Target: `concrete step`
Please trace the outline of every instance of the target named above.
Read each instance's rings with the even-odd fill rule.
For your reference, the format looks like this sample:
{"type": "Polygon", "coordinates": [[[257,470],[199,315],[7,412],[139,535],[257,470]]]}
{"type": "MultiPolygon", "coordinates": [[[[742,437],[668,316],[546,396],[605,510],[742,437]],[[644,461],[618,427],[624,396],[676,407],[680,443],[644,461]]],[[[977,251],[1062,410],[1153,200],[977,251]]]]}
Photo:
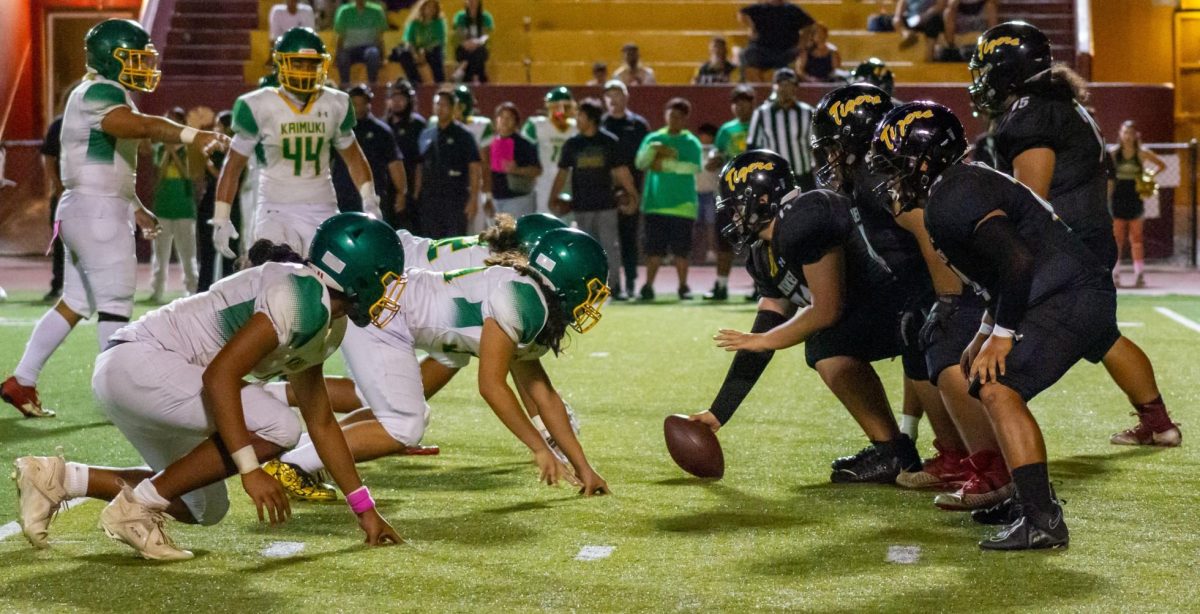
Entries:
{"type": "Polygon", "coordinates": [[[258,28],[260,24],[257,14],[223,14],[215,15],[208,13],[183,13],[177,12],[171,16],[171,30],[179,29],[184,30],[209,29],[249,30],[258,28]]]}
{"type": "Polygon", "coordinates": [[[250,44],[232,44],[212,45],[181,44],[168,46],[163,60],[181,59],[186,60],[198,59],[217,60],[229,60],[244,61],[250,57],[250,44]]]}
{"type": "MultiPolygon", "coordinates": [[[[190,29],[172,28],[168,33],[168,45],[210,45],[233,44],[249,44],[251,36],[251,30],[225,29],[204,29],[200,28],[190,29]]],[[[267,40],[266,32],[262,31],[264,44],[267,40]]]]}
{"type": "Polygon", "coordinates": [[[176,0],[174,4],[174,13],[185,13],[208,14],[215,16],[220,16],[232,14],[251,14],[257,16],[260,2],[256,0],[176,0]]]}
{"type": "Polygon", "coordinates": [[[237,80],[243,76],[245,61],[239,60],[182,59],[174,58],[167,58],[162,61],[162,69],[164,73],[179,76],[209,76],[237,80]]]}

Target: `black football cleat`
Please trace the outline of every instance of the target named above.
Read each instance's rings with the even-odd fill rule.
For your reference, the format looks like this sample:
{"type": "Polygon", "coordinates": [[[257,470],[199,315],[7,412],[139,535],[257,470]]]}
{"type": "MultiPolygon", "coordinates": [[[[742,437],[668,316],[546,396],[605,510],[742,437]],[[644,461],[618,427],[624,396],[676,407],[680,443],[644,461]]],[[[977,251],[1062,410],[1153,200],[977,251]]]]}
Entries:
{"type": "Polygon", "coordinates": [[[831,466],[832,470],[837,471],[847,468],[858,463],[861,458],[875,450],[873,443],[852,455],[844,456],[836,458],[832,461],[831,466]]]}
{"type": "Polygon", "coordinates": [[[703,295],[703,300],[712,301],[724,301],[728,300],[728,287],[715,282],[711,291],[703,295]]]}
{"type": "Polygon", "coordinates": [[[979,547],[984,550],[1005,551],[1014,551],[1065,548],[1069,545],[1069,532],[1064,520],[1061,505],[1054,501],[1052,513],[1042,512],[1030,505],[1018,502],[1013,506],[1016,519],[1002,529],[994,537],[979,542],[979,547]]]}
{"type": "MultiPolygon", "coordinates": [[[[1008,525],[1016,521],[1021,515],[1021,505],[1015,495],[997,504],[987,508],[978,509],[971,512],[971,517],[973,521],[979,524],[995,526],[1002,525],[1008,525]]],[[[1066,501],[1058,499],[1052,488],[1051,492],[1055,504],[1060,506],[1066,501]]]]}
{"type": "Polygon", "coordinates": [[[877,447],[872,446],[870,450],[858,457],[857,461],[849,465],[833,471],[830,478],[833,483],[869,483],[890,484],[894,483],[902,468],[902,463],[898,457],[881,453],[877,447]]]}

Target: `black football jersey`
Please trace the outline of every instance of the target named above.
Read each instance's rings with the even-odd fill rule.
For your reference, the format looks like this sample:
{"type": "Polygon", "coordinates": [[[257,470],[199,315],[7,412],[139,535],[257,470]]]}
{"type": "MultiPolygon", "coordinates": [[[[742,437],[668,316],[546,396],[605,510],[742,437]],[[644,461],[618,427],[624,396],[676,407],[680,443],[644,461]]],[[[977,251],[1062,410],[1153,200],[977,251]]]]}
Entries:
{"type": "Polygon", "coordinates": [[[1015,226],[1034,257],[1035,267],[1029,301],[1033,306],[1063,288],[1094,284],[1108,274],[1056,214],[1054,208],[1012,177],[978,163],[951,165],[933,184],[926,205],[925,220],[935,247],[965,282],[990,301],[994,297],[999,275],[998,265],[973,248],[973,235],[978,224],[994,210],[1001,210],[1015,226]]]}
{"type": "Polygon", "coordinates": [[[1091,115],[1077,102],[1067,96],[1048,93],[1031,93],[1016,100],[1005,115],[999,119],[994,136],[995,156],[999,170],[1012,175],[1014,159],[1028,149],[1049,148],[1055,152],[1055,163],[1048,199],[1060,216],[1099,260],[1111,267],[1115,263],[1116,249],[1107,202],[1105,147],[1100,131],[1091,115]]]}
{"type": "Polygon", "coordinates": [[[918,292],[931,291],[932,285],[920,248],[912,234],[898,225],[891,211],[891,205],[887,196],[876,192],[874,188],[884,181],[883,177],[871,173],[864,168],[859,168],[853,181],[851,213],[871,257],[898,282],[908,290],[918,292]]]}

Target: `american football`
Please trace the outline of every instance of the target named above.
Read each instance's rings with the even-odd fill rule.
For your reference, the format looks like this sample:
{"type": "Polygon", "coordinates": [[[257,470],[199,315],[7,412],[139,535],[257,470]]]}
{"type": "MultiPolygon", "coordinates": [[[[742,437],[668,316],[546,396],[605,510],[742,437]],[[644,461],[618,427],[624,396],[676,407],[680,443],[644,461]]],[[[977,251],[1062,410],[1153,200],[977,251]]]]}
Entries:
{"type": "Polygon", "coordinates": [[[663,424],[666,445],[672,459],[683,469],[693,475],[703,478],[721,478],[724,474],[724,459],[719,440],[708,426],[699,421],[689,421],[685,415],[674,414],[666,417],[663,424]]]}

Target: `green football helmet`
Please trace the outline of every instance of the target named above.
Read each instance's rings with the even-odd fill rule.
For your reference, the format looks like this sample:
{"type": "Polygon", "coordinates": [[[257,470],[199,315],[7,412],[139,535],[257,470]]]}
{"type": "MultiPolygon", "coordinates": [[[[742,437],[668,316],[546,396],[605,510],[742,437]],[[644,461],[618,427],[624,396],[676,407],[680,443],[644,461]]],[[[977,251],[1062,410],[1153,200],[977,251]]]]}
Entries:
{"type": "Polygon", "coordinates": [[[277,87],[280,85],[277,72],[276,70],[272,70],[271,72],[261,77],[258,82],[257,86],[259,89],[269,87],[277,87]]]}
{"type": "Polygon", "coordinates": [[[550,104],[558,102],[573,102],[573,97],[569,89],[564,86],[558,86],[548,91],[544,98],[545,103],[550,104]]]}
{"type": "Polygon", "coordinates": [[[362,213],[348,212],[333,216],[317,227],[309,251],[309,261],[325,285],[346,295],[352,304],[347,314],[353,323],[360,327],[372,324],[382,328],[399,312],[398,301],[405,287],[404,264],[404,252],[397,235],[387,224],[362,213]]]}
{"type": "Polygon", "coordinates": [[[290,92],[301,95],[310,94],[320,89],[325,84],[330,58],[324,43],[318,34],[309,28],[301,27],[294,27],[279,37],[274,44],[273,57],[280,86],[290,92]]]}
{"type": "Polygon", "coordinates": [[[464,120],[472,115],[474,108],[475,100],[473,94],[468,86],[459,84],[452,91],[452,97],[456,111],[461,112],[461,116],[464,120]]]}
{"type": "Polygon", "coordinates": [[[585,232],[572,228],[559,228],[545,233],[534,245],[529,254],[530,267],[552,286],[572,327],[580,333],[585,333],[596,325],[601,317],[600,308],[609,297],[610,290],[606,283],[608,275],[608,263],[605,251],[597,241],[585,232]]]}
{"type": "Polygon", "coordinates": [[[557,217],[548,213],[531,213],[520,217],[516,222],[516,236],[523,252],[528,254],[536,242],[549,231],[561,228],[568,228],[567,224],[557,217]]]}
{"type": "Polygon", "coordinates": [[[124,19],[108,19],[91,28],[85,37],[86,67],[105,78],[118,82],[128,88],[146,92],[153,92],[162,76],[158,66],[159,56],[147,32],[135,21],[124,19]]]}

